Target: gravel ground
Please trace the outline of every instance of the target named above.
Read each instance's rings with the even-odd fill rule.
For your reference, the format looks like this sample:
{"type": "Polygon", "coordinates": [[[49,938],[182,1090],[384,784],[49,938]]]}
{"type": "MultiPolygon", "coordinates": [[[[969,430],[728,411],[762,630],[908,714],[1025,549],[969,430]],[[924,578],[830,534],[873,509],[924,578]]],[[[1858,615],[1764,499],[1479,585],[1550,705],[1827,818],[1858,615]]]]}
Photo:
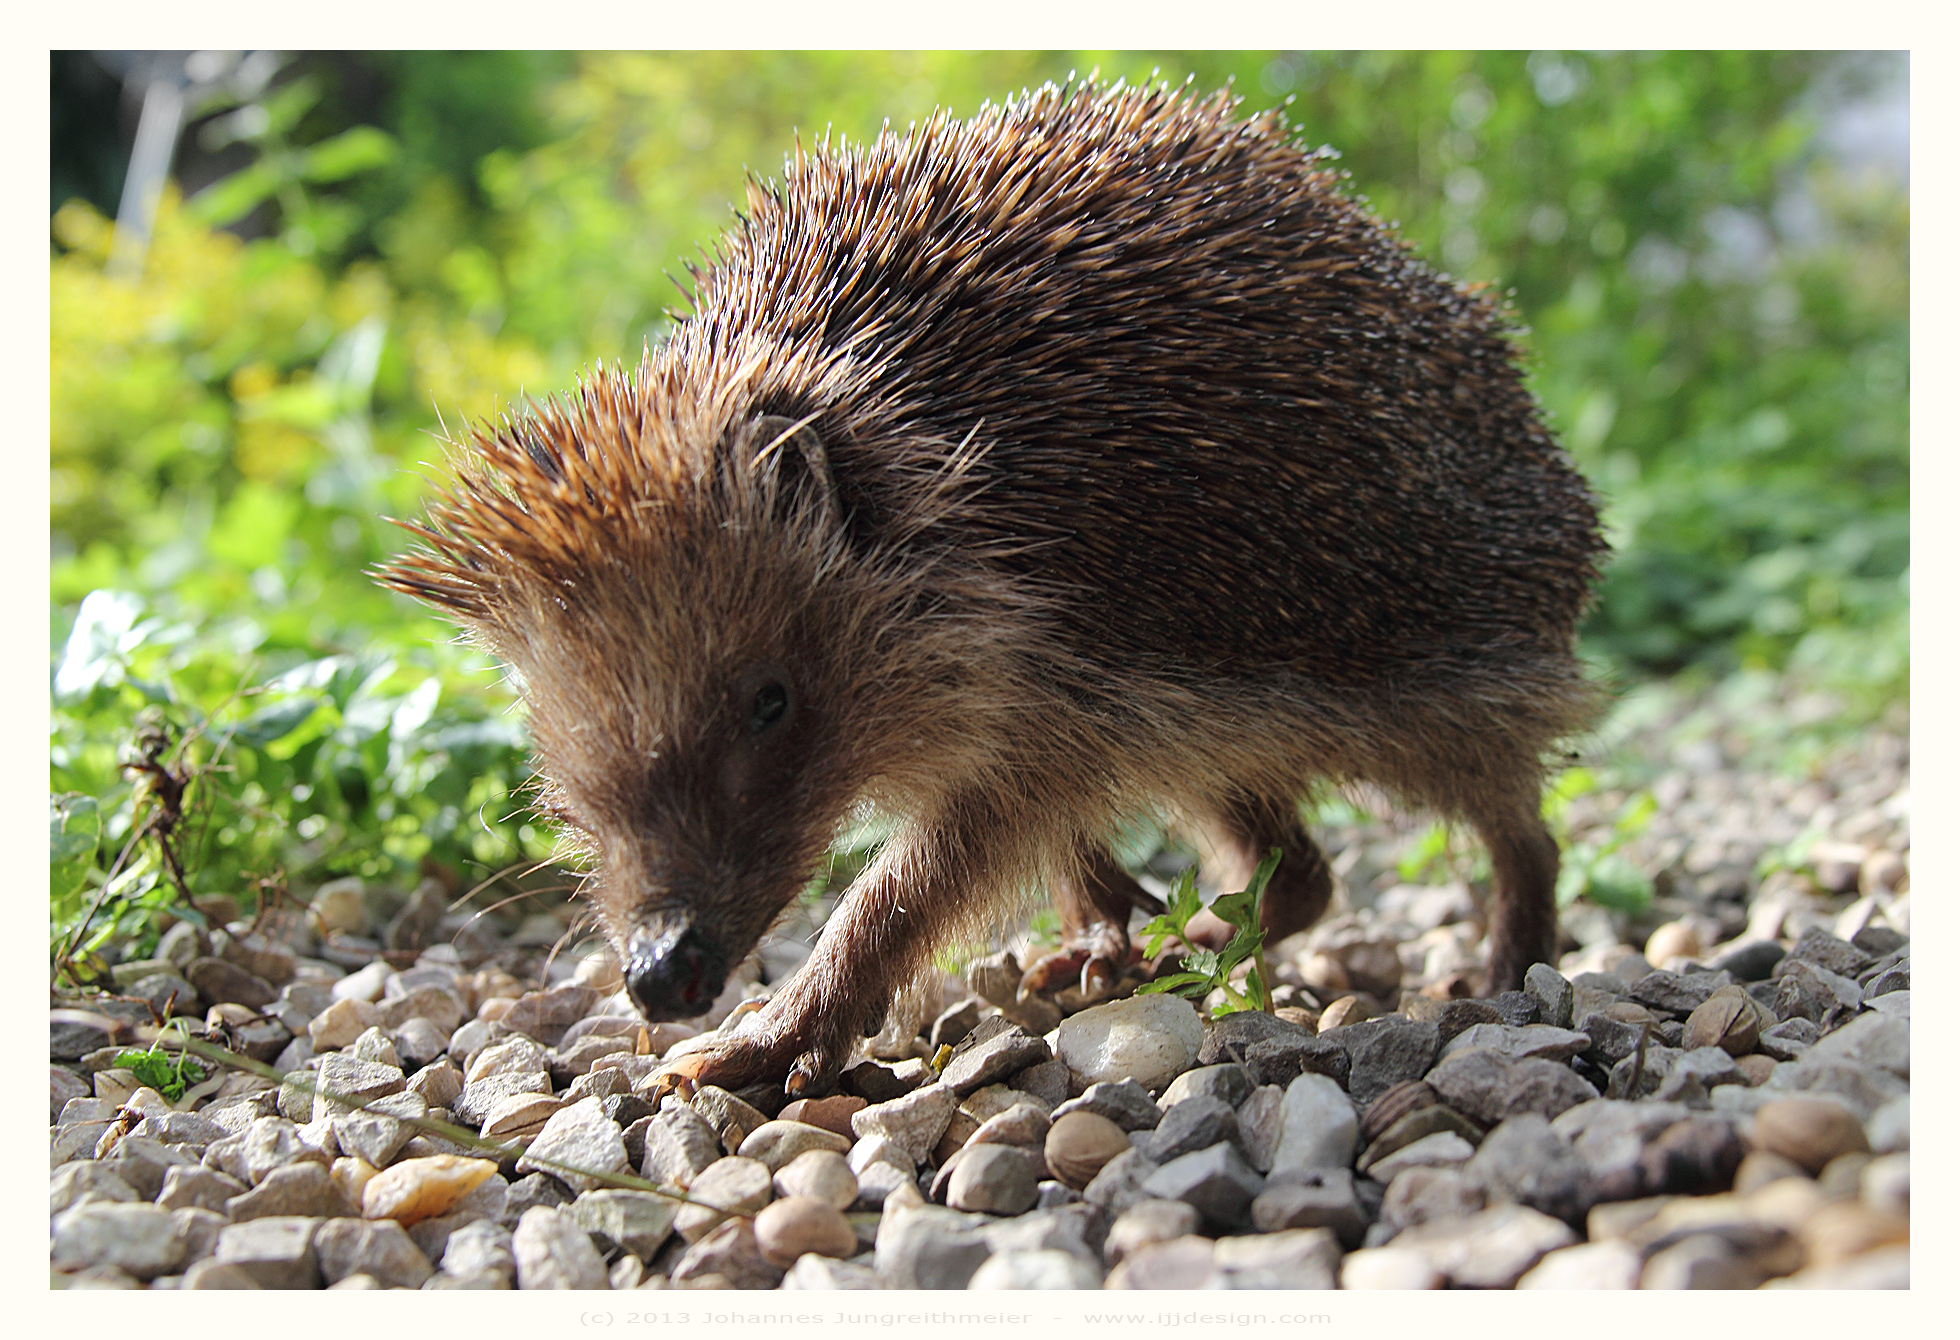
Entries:
{"type": "MultiPolygon", "coordinates": [[[[662,1096],[653,1079],[658,1055],[696,1030],[634,1019],[609,952],[551,954],[573,911],[453,913],[435,880],[408,894],[341,880],[252,924],[208,899],[219,933],[174,925],[152,959],[115,965],[120,997],[54,998],[51,1020],[51,1263],[58,1288],[1505,1288],[1905,1287],[1908,1276],[1909,765],[1902,719],[1829,746],[1826,703],[1742,679],[1697,696],[1655,689],[1632,696],[1591,749],[1594,781],[1565,810],[1568,864],[1612,860],[1651,877],[1656,896],[1638,911],[1569,905],[1560,963],[1535,967],[1525,990],[1486,1001],[1463,999],[1481,952],[1474,850],[1438,845],[1363,794],[1329,810],[1322,831],[1343,887],[1333,915],[1267,952],[1278,1009],[1214,1021],[1174,996],[1016,1001],[1022,941],[925,985],[828,1098],[786,1105],[763,1089],[662,1096]],[[174,1009],[196,1033],[297,1079],[217,1074],[173,1104],[116,1063],[124,1045],[153,1038],[152,1007],[174,1009]],[[468,1127],[506,1147],[486,1154],[415,1121],[468,1127]],[[687,1191],[689,1204],[623,1183],[635,1177],[687,1191]]],[[[806,952],[792,926],[740,971],[707,1023],[728,1027],[806,952]]]]}

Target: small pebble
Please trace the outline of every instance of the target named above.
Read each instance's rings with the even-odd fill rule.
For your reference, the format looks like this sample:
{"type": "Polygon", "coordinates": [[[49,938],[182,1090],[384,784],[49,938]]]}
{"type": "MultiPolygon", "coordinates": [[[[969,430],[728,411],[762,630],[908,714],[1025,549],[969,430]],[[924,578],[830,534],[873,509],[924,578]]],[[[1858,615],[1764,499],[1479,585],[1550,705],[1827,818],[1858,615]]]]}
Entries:
{"type": "Polygon", "coordinates": [[[771,1202],[755,1215],[754,1232],[757,1248],[765,1259],[787,1270],[806,1251],[837,1259],[854,1255],[858,1249],[857,1233],[836,1205],[810,1197],[791,1196],[771,1202]]]}

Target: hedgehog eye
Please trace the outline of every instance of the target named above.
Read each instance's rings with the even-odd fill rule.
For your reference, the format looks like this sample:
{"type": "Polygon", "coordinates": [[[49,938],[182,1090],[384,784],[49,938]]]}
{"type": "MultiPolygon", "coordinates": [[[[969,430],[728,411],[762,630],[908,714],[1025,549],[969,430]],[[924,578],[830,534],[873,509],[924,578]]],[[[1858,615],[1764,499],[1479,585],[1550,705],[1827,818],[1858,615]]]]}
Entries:
{"type": "Polygon", "coordinates": [[[781,720],[788,707],[788,691],[781,683],[771,681],[759,689],[750,705],[747,722],[748,729],[751,735],[760,735],[781,720]]]}

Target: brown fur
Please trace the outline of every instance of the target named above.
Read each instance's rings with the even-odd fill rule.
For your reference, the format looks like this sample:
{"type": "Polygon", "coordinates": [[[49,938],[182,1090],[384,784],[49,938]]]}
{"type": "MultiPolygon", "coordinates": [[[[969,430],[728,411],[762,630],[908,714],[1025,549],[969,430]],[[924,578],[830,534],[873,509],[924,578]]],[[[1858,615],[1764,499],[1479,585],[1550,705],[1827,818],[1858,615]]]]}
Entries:
{"type": "Polygon", "coordinates": [[[1246,870],[1268,846],[1287,848],[1267,909],[1275,933],[1306,924],[1324,908],[1330,879],[1293,806],[1316,780],[1367,781],[1474,825],[1493,851],[1492,982],[1505,988],[1552,949],[1555,848],[1537,816],[1544,752],[1589,722],[1597,701],[1571,651],[1602,549],[1592,497],[1538,417],[1498,308],[1419,265],[1269,114],[1237,121],[1230,98],[1093,87],[1043,90],[963,123],[940,117],[904,137],[795,159],[781,188],[750,187],[751,211],[698,282],[696,308],[632,375],[601,371],[572,397],[476,435],[454,491],[430,503],[424,548],[391,564],[384,580],[449,610],[522,679],[550,807],[597,857],[596,904],[616,945],[649,926],[691,924],[719,966],[739,959],[808,880],[846,816],[868,803],[904,819],[828,924],[811,962],[748,1031],[696,1062],[699,1077],[730,1085],[789,1070],[792,1090],[825,1083],[937,943],[987,921],[1023,888],[1053,889],[1086,975],[1111,971],[1135,887],[1106,853],[1117,826],[1142,813],[1172,816],[1210,834],[1224,865],[1246,870]],[[782,720],[755,733],[761,684],[788,692],[782,720]]]}

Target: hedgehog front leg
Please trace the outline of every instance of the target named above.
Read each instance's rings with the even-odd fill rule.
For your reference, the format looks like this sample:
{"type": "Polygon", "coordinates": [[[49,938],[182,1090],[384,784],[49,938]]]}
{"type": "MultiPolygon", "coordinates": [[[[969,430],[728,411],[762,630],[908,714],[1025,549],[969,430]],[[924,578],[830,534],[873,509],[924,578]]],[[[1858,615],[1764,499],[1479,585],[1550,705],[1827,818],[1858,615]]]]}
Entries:
{"type": "Polygon", "coordinates": [[[677,1059],[665,1072],[685,1079],[731,1089],[786,1073],[785,1091],[793,1097],[825,1093],[861,1038],[876,1033],[896,992],[923,971],[931,953],[971,912],[975,891],[991,887],[983,843],[968,829],[917,824],[894,836],[855,881],[823,929],[810,959],[738,1033],[677,1059]]]}
{"type": "Polygon", "coordinates": [[[1062,948],[1030,964],[1018,985],[1021,996],[1064,988],[1078,981],[1085,995],[1093,995],[1112,986],[1132,957],[1127,925],[1133,908],[1162,911],[1162,904],[1136,882],[1103,846],[1091,845],[1080,852],[1078,869],[1053,879],[1050,896],[1062,922],[1062,948]]]}

